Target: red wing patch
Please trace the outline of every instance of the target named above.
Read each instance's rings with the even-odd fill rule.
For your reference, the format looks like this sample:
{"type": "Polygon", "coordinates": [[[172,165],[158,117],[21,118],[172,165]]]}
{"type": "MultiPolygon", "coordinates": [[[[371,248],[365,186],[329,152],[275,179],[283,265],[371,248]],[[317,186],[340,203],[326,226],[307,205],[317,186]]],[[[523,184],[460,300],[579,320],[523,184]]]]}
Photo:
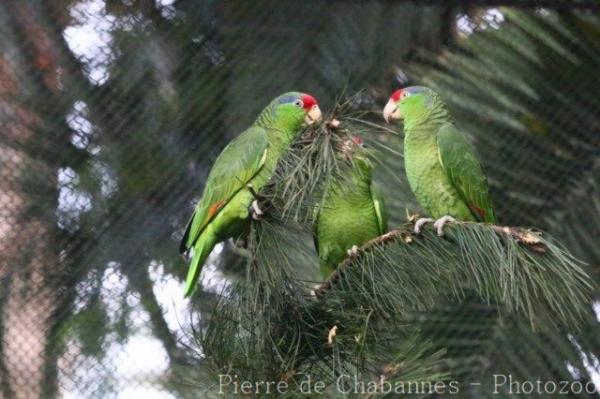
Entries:
{"type": "Polygon", "coordinates": [[[472,203],[471,204],[470,202],[469,207],[473,213],[474,212],[481,220],[485,220],[486,211],[483,209],[472,203]]]}
{"type": "Polygon", "coordinates": [[[223,200],[219,200],[211,205],[208,210],[206,218],[204,222],[204,224],[208,223],[218,212],[223,206],[226,202],[223,200]]]}

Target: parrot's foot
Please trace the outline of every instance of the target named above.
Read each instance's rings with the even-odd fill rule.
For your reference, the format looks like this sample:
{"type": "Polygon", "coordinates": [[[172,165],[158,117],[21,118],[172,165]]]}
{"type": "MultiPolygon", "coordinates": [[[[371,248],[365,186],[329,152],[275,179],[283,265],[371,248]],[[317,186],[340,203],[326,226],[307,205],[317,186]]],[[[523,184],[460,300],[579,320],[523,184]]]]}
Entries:
{"type": "Polygon", "coordinates": [[[316,298],[318,293],[321,288],[322,284],[317,284],[315,285],[314,285],[313,289],[310,290],[310,296],[316,298]]]}
{"type": "Polygon", "coordinates": [[[430,223],[434,222],[434,219],[430,218],[420,218],[416,220],[414,228],[414,233],[418,235],[419,234],[420,234],[423,227],[426,223],[430,223]]]}
{"type": "Polygon", "coordinates": [[[338,129],[340,127],[341,123],[338,119],[334,118],[332,118],[326,122],[327,127],[333,130],[336,129],[338,129]]]}
{"type": "Polygon", "coordinates": [[[444,233],[443,229],[446,223],[456,222],[456,219],[451,216],[447,215],[446,215],[434,221],[434,227],[436,228],[438,237],[439,236],[443,236],[445,234],[444,233]]]}
{"type": "Polygon", "coordinates": [[[253,220],[257,221],[261,220],[264,213],[260,208],[258,204],[258,200],[254,200],[251,204],[251,216],[253,220]]]}
{"type": "Polygon", "coordinates": [[[359,255],[358,254],[358,247],[357,245],[353,245],[350,249],[347,250],[347,255],[350,257],[359,255]]]}

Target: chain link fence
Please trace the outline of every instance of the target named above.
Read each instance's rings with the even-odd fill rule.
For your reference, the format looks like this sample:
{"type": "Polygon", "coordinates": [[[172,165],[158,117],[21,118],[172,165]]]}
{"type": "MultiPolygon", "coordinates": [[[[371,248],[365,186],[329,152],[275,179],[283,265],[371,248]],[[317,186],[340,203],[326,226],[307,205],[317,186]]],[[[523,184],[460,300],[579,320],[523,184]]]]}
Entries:
{"type": "MultiPolygon", "coordinates": [[[[598,101],[600,53],[600,21],[596,2],[504,1],[429,2],[389,1],[358,2],[349,0],[288,2],[272,1],[112,0],[0,1],[0,362],[0,398],[136,398],[200,397],[190,380],[207,373],[192,330],[193,318],[206,319],[220,290],[242,273],[230,260],[232,244],[222,244],[202,274],[202,291],[190,301],[182,299],[182,282],[188,265],[177,253],[178,242],[212,163],[226,143],[249,125],[261,109],[276,95],[294,89],[314,94],[324,110],[331,109],[341,95],[361,92],[359,108],[373,111],[373,121],[381,124],[380,112],[393,88],[422,81],[439,89],[473,137],[485,163],[501,222],[516,225],[534,225],[549,231],[590,266],[589,273],[597,279],[600,254],[597,244],[600,219],[600,105],[598,101]]],[[[387,185],[392,227],[417,208],[406,187],[395,193],[395,182],[387,185]]],[[[597,353],[586,353],[588,367],[571,372],[600,386],[597,353]]],[[[401,162],[391,153],[383,153],[395,174],[402,175],[401,162]]],[[[381,141],[394,146],[394,140],[382,136],[381,141]]]]}

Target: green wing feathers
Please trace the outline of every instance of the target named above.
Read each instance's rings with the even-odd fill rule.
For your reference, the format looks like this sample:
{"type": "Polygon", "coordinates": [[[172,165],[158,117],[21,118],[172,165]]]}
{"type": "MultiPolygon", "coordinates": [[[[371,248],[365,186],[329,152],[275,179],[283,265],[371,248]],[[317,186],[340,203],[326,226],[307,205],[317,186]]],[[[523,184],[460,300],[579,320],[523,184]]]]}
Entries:
{"type": "Polygon", "coordinates": [[[264,129],[257,127],[251,127],[227,145],[216,160],[208,176],[203,194],[188,224],[180,245],[180,253],[186,252],[197,242],[206,227],[237,192],[244,188],[249,181],[256,175],[264,164],[266,159],[268,147],[267,135],[264,129]]]}
{"type": "Polygon", "coordinates": [[[495,216],[489,193],[487,180],[476,154],[475,150],[464,135],[451,123],[446,123],[440,127],[437,135],[438,151],[440,161],[451,182],[475,218],[479,221],[490,223],[495,223],[495,216]]]}
{"type": "Polygon", "coordinates": [[[211,225],[209,225],[203,232],[195,244],[193,256],[188,269],[184,291],[184,296],[188,297],[192,295],[197,287],[197,283],[201,269],[207,258],[218,241],[219,241],[211,225]]]}
{"type": "Polygon", "coordinates": [[[388,221],[386,208],[385,207],[384,198],[380,189],[372,182],[371,185],[371,194],[376,215],[378,223],[379,231],[379,235],[383,234],[387,232],[387,227],[388,221]]]}

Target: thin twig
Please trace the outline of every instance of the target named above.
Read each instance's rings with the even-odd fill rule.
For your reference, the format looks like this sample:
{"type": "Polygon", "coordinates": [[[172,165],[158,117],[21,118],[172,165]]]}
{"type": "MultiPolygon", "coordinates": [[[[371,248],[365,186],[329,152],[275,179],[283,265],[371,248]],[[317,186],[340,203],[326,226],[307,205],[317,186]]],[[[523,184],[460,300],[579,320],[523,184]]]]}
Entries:
{"type": "Polygon", "coordinates": [[[526,228],[516,227],[503,226],[491,225],[492,229],[499,235],[503,234],[509,236],[519,243],[528,246],[532,250],[539,253],[545,253],[547,249],[545,244],[541,240],[542,232],[536,232],[526,228]]]}
{"type": "MultiPolygon", "coordinates": [[[[357,255],[350,255],[343,260],[336,268],[334,272],[323,282],[316,287],[313,294],[318,298],[322,298],[332,287],[338,281],[343,270],[351,265],[363,254],[376,245],[383,245],[400,237],[405,244],[411,244],[414,240],[414,233],[410,224],[406,224],[402,229],[394,229],[385,234],[371,240],[359,247],[357,255]]],[[[519,227],[502,226],[485,224],[490,227],[500,236],[507,236],[518,243],[526,246],[533,251],[537,253],[545,253],[547,248],[541,238],[542,233],[533,231],[527,228],[519,227]]],[[[474,222],[454,222],[451,224],[465,224],[474,222]]]]}
{"type": "Polygon", "coordinates": [[[317,298],[322,298],[338,280],[340,276],[341,271],[348,267],[358,258],[364,253],[374,246],[380,244],[384,244],[398,237],[404,237],[405,242],[409,243],[413,240],[410,231],[407,229],[402,230],[398,229],[394,229],[385,234],[375,238],[369,241],[365,244],[359,247],[358,251],[358,255],[351,255],[347,257],[338,265],[333,273],[322,283],[315,288],[314,293],[317,298]]]}

